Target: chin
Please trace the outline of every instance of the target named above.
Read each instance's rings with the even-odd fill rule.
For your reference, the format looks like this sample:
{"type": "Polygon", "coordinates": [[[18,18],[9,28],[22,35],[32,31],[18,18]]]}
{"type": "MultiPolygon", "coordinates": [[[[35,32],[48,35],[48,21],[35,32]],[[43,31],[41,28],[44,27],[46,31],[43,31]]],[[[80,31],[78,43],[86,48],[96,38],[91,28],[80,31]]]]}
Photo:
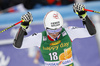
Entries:
{"type": "Polygon", "coordinates": [[[54,39],[56,38],[55,36],[54,39]]]}

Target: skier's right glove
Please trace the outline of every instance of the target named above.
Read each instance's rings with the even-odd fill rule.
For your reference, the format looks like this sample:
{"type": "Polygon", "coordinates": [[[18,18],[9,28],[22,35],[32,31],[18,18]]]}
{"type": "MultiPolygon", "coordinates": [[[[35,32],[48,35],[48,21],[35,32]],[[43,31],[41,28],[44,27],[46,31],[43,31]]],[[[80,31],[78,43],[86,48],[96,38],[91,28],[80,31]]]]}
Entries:
{"type": "Polygon", "coordinates": [[[86,12],[88,12],[83,10],[85,7],[85,6],[79,3],[75,3],[73,6],[73,10],[77,15],[78,13],[78,15],[82,20],[85,19],[85,18],[87,14],[86,12]]]}
{"type": "Polygon", "coordinates": [[[27,29],[29,25],[29,23],[30,25],[33,20],[32,14],[29,12],[28,13],[22,16],[21,19],[23,22],[21,22],[21,27],[25,29],[27,29]]]}

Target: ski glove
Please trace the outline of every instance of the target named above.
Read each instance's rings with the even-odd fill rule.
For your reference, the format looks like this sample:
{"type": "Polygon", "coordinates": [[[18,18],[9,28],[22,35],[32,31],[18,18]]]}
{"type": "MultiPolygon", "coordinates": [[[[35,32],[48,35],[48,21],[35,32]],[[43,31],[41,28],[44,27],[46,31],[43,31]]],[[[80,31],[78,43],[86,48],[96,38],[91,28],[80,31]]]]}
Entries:
{"type": "Polygon", "coordinates": [[[29,12],[28,13],[22,16],[21,19],[23,22],[21,23],[21,27],[25,29],[27,29],[29,25],[29,23],[30,25],[33,20],[32,14],[29,12]]]}
{"type": "Polygon", "coordinates": [[[78,16],[82,19],[84,19],[86,17],[87,13],[86,14],[87,11],[82,10],[86,7],[85,6],[79,3],[74,3],[73,7],[73,11],[77,14],[78,14],[78,16]]]}

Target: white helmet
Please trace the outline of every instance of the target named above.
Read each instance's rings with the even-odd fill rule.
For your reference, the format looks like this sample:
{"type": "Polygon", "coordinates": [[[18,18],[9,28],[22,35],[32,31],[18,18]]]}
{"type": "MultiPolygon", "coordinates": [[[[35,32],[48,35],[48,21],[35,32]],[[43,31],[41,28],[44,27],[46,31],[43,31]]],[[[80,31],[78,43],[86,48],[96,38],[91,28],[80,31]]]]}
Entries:
{"type": "Polygon", "coordinates": [[[47,13],[44,18],[44,25],[45,29],[49,28],[50,29],[57,29],[63,26],[63,19],[60,13],[56,11],[51,11],[47,13]]]}

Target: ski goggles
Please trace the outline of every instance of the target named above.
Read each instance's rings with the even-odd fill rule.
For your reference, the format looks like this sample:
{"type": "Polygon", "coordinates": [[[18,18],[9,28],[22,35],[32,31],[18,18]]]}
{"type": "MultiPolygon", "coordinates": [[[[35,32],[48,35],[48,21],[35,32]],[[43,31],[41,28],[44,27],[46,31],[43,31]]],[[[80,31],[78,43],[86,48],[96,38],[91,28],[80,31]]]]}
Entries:
{"type": "Polygon", "coordinates": [[[50,33],[54,33],[61,32],[62,28],[58,28],[60,29],[47,29],[47,32],[50,33]]]}

